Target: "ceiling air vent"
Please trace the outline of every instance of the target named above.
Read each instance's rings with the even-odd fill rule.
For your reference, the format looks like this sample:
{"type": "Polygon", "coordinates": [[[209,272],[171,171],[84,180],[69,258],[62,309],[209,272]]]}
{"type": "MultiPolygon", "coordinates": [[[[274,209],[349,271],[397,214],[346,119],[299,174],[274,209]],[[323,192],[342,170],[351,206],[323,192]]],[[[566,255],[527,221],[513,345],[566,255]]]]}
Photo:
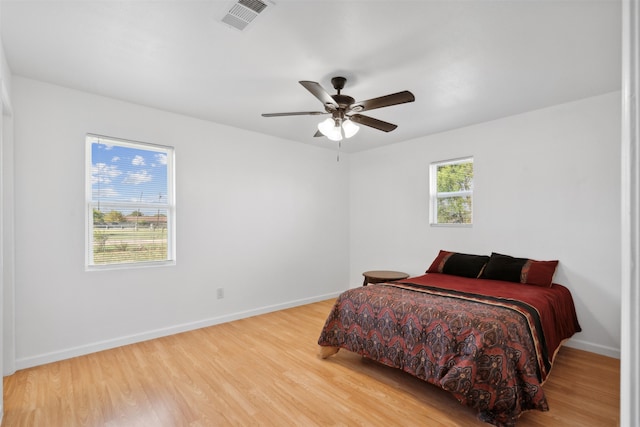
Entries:
{"type": "Polygon", "coordinates": [[[264,13],[266,9],[275,4],[268,0],[238,0],[232,3],[222,18],[222,22],[234,28],[242,31],[259,15],[264,13]]]}

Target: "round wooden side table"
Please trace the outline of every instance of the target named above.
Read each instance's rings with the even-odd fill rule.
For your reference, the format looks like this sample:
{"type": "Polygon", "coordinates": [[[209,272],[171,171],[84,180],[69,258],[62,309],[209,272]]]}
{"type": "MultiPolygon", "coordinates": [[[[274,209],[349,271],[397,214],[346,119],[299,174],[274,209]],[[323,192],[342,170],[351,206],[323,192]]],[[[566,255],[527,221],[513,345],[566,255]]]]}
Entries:
{"type": "Polygon", "coordinates": [[[377,283],[381,283],[405,279],[409,277],[407,273],[396,271],[380,270],[375,271],[368,271],[363,273],[364,279],[363,286],[367,286],[369,283],[373,284],[377,283]]]}

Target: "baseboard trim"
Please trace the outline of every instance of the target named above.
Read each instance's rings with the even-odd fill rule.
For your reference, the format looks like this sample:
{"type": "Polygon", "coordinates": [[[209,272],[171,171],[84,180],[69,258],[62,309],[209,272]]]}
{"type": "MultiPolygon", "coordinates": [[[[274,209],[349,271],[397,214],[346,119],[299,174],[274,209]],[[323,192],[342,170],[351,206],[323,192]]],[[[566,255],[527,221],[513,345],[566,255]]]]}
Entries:
{"type": "Polygon", "coordinates": [[[15,369],[19,370],[46,364],[110,349],[184,332],[263,314],[326,300],[332,298],[336,298],[342,291],[287,302],[233,313],[192,322],[121,337],[57,351],[29,357],[15,359],[15,369]]]}
{"type": "Polygon", "coordinates": [[[570,339],[564,344],[568,347],[574,348],[610,357],[620,359],[621,357],[621,353],[620,348],[616,348],[592,343],[584,341],[577,339],[570,339]]]}
{"type": "MultiPolygon", "coordinates": [[[[121,337],[57,351],[15,360],[15,369],[19,370],[55,362],[131,344],[215,325],[267,313],[321,301],[337,297],[342,291],[308,298],[233,313],[192,322],[121,337]]],[[[564,344],[570,347],[619,359],[621,356],[620,349],[592,343],[576,339],[570,339],[564,344]]]]}

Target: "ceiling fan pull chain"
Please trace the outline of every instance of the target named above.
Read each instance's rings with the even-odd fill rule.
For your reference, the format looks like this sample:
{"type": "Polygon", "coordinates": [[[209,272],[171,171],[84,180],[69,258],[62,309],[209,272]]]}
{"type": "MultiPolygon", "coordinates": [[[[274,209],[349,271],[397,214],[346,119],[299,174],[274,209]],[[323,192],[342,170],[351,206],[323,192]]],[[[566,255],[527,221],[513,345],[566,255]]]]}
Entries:
{"type": "Polygon", "coordinates": [[[338,141],[338,146],[339,150],[338,148],[337,158],[337,162],[341,161],[340,160],[340,155],[341,145],[341,141],[338,141]]]}

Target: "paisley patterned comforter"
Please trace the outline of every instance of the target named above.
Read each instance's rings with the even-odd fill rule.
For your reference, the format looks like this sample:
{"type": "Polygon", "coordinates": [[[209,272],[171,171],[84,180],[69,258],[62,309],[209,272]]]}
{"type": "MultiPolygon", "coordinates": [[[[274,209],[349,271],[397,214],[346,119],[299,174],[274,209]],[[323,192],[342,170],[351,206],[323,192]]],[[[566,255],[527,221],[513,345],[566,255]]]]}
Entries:
{"type": "Polygon", "coordinates": [[[348,290],[339,297],[327,319],[318,341],[319,345],[346,349],[382,363],[400,369],[450,392],[462,403],[476,409],[480,420],[499,426],[513,426],[523,411],[531,409],[546,411],[548,407],[542,386],[550,370],[556,353],[562,342],[580,330],[572,298],[567,288],[556,284],[549,288],[431,273],[404,281],[374,285],[348,290]]]}

